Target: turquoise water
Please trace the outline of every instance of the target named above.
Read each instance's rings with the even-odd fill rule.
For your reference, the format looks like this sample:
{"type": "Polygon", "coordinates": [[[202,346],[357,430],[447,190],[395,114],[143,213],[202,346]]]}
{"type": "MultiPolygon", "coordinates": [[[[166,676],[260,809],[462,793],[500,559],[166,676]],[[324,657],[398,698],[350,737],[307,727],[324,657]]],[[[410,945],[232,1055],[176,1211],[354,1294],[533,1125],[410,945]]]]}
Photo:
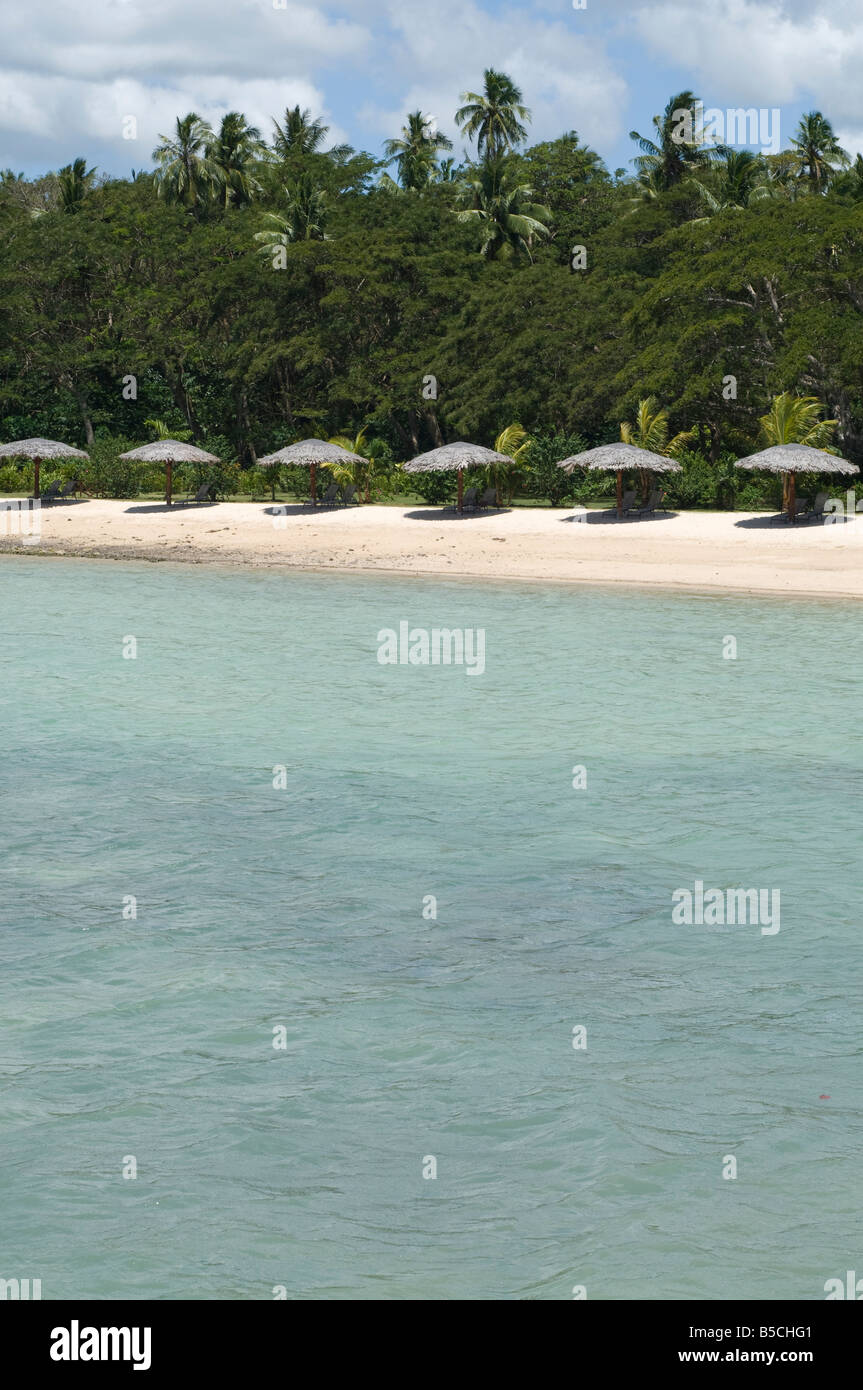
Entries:
{"type": "Polygon", "coordinates": [[[41,1278],[43,1298],[272,1299],[275,1285],[300,1299],[568,1299],[583,1284],[589,1299],[824,1298],[824,1281],[863,1267],[858,1195],[861,1145],[860,909],[863,746],[860,609],[837,604],[274,573],[3,557],[4,648],[0,700],[4,736],[0,1065],[0,1277],[41,1278]],[[781,930],[672,924],[671,893],[699,879],[707,885],[780,888],[781,930]],[[400,623],[486,629],[486,670],[378,665],[377,633],[400,623]],[[721,658],[725,636],[737,637],[738,660],[721,658]],[[573,765],[587,767],[587,788],[573,790],[573,765]],[[722,1179],[725,1155],[737,1157],[737,1180],[722,1179]],[[587,1050],[571,1046],[576,1025],[587,1028],[587,1050]],[[422,916],[426,895],[437,897],[437,920],[422,916]],[[137,638],[137,658],[122,658],[126,637],[137,638]]]}

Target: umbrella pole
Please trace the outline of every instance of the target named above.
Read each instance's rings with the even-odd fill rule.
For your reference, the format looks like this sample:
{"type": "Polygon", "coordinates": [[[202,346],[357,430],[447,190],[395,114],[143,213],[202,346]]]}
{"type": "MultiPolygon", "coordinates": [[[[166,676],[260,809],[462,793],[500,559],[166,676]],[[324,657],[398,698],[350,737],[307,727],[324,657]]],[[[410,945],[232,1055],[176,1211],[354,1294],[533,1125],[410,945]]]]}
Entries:
{"type": "Polygon", "coordinates": [[[310,499],[314,507],[316,504],[316,464],[313,462],[310,467],[310,499]]]}
{"type": "Polygon", "coordinates": [[[791,472],[788,476],[788,510],[789,522],[793,524],[796,520],[796,484],[795,473],[791,472]]]}
{"type": "Polygon", "coordinates": [[[616,489],[616,502],[618,519],[622,518],[623,490],[622,482],[623,476],[623,472],[620,468],[617,472],[616,489]]]}
{"type": "Polygon", "coordinates": [[[40,459],[36,458],[32,460],[34,467],[34,499],[40,499],[40,459]]]}
{"type": "Polygon", "coordinates": [[[166,462],[166,507],[172,507],[172,467],[173,461],[169,459],[166,462]]]}
{"type": "Polygon", "coordinates": [[[463,472],[462,468],[458,468],[458,513],[463,515],[463,472]]]}

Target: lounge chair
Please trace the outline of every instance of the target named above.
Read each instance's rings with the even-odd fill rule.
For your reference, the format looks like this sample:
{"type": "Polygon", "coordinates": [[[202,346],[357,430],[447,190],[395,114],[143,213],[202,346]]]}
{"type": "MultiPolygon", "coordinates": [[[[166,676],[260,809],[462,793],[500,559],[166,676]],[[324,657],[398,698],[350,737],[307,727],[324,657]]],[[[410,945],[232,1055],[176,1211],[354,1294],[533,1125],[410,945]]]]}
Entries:
{"type": "Polygon", "coordinates": [[[332,482],[328,487],[325,493],[317,499],[316,503],[309,497],[303,504],[304,507],[311,507],[315,505],[320,507],[336,505],[339,488],[338,483],[332,482]]]}
{"type": "Polygon", "coordinates": [[[825,491],[819,491],[816,496],[812,505],[808,507],[802,515],[798,514],[798,519],[822,521],[823,523],[826,503],[829,499],[829,494],[825,491]]]}
{"type": "Polygon", "coordinates": [[[43,504],[50,504],[57,500],[61,487],[61,482],[58,480],[53,480],[46,489],[40,492],[40,502],[43,504]]]}
{"type": "Polygon", "coordinates": [[[344,486],[341,491],[341,497],[337,499],[340,504],[346,507],[354,503],[357,489],[355,484],[351,483],[344,486]]]}
{"type": "Polygon", "coordinates": [[[635,509],[635,514],[639,517],[653,514],[659,508],[660,512],[666,510],[660,505],[665,495],[657,485],[651,488],[648,499],[642,506],[635,509]]]}
{"type": "Polygon", "coordinates": [[[206,482],[200,486],[194,494],[190,491],[185,500],[199,503],[211,500],[210,493],[213,486],[211,482],[206,482]]]}
{"type": "MultiPolygon", "coordinates": [[[[462,501],[462,511],[475,510],[477,505],[477,496],[478,490],[475,486],[464,490],[462,501]]],[[[458,511],[458,502],[456,501],[444,507],[444,511],[458,511]]]]}
{"type": "Polygon", "coordinates": [[[76,479],[71,479],[63,486],[57,495],[57,500],[62,500],[75,495],[78,489],[78,484],[76,479]]]}
{"type": "MultiPolygon", "coordinates": [[[[626,489],[622,498],[621,512],[625,515],[626,513],[635,509],[637,500],[637,492],[633,489],[626,489]]],[[[608,510],[612,513],[617,514],[617,509],[616,504],[608,510]]]]}
{"type": "Polygon", "coordinates": [[[476,503],[477,509],[498,509],[497,496],[495,487],[488,487],[476,503]]]}

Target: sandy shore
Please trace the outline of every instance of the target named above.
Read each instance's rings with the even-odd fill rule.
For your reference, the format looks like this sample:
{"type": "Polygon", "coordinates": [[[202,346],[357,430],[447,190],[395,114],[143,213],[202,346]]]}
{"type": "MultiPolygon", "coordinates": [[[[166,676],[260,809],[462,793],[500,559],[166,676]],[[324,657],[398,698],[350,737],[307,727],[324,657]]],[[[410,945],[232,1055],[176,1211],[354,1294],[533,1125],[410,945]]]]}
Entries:
{"type": "Polygon", "coordinates": [[[576,521],[573,509],[521,509],[461,518],[434,508],[362,507],[314,512],[290,505],[277,517],[268,503],[234,503],[166,508],[161,503],[86,500],[42,509],[40,537],[28,543],[15,533],[15,513],[0,514],[0,552],[24,554],[225,563],[243,566],[383,571],[420,575],[581,582],[760,593],[863,597],[863,516],[847,525],[802,525],[792,528],[760,514],[694,512],[619,522],[604,514],[590,513],[588,522],[576,521]]]}

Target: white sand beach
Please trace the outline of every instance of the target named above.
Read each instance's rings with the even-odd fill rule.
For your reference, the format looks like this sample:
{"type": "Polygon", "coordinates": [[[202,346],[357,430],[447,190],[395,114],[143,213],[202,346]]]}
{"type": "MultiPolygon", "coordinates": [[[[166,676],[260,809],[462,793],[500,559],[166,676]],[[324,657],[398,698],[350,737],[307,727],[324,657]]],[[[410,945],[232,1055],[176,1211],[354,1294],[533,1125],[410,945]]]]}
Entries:
{"type": "Polygon", "coordinates": [[[408,573],[419,575],[576,582],[760,593],[863,597],[863,516],[843,525],[802,524],[793,528],[764,514],[691,512],[624,521],[595,512],[579,521],[572,509],[527,508],[463,517],[421,504],[412,508],[370,506],[314,512],[289,503],[278,516],[271,505],[259,502],[174,506],[144,501],[84,500],[42,508],[39,539],[14,534],[15,512],[0,516],[0,551],[26,554],[223,563],[254,567],[317,568],[408,573]]]}

